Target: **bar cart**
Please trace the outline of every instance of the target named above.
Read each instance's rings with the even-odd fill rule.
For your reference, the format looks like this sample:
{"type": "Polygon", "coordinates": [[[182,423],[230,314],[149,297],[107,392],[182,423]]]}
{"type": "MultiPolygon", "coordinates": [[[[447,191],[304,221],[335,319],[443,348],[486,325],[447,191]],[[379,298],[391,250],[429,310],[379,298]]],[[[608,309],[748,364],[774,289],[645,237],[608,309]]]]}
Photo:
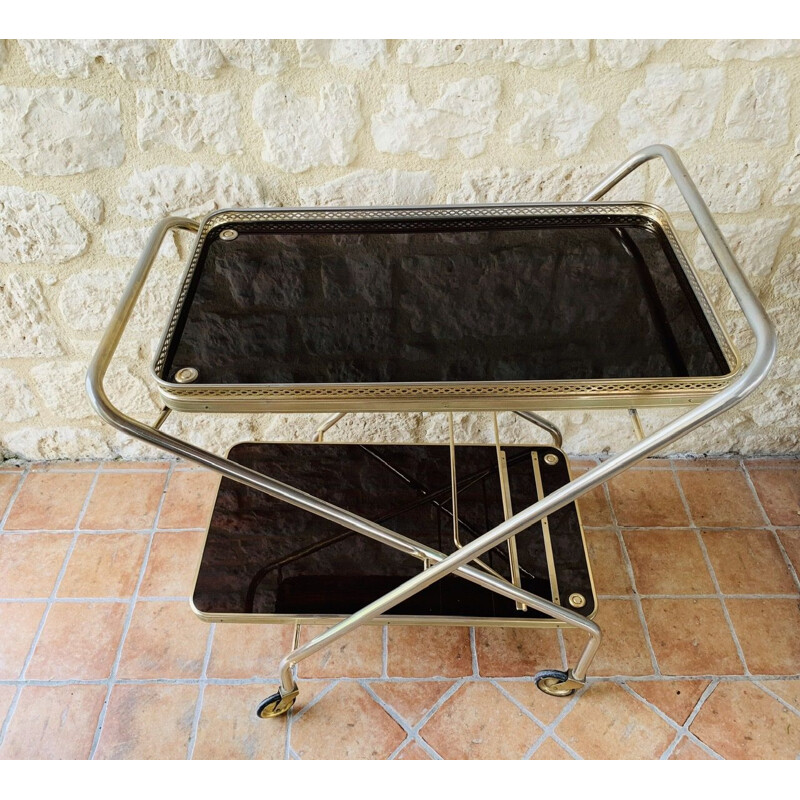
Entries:
{"type": "Polygon", "coordinates": [[[739,402],[761,384],[775,356],[775,331],[675,151],[657,144],[634,154],[577,203],[415,207],[222,210],[201,221],[168,217],[157,224],[90,367],[86,386],[97,414],[117,429],[223,475],[195,588],[192,607],[204,620],[226,622],[330,622],[331,628],[281,659],[279,689],[257,708],[262,718],[285,714],[298,696],[294,665],[365,623],[399,623],[577,627],[589,636],[580,657],[571,669],[538,672],[536,685],[549,694],[566,696],[583,686],[602,633],[592,618],[597,605],[575,500],[739,402]],[[152,369],[166,408],[152,426],[135,420],[113,407],[103,388],[104,378],[165,234],[177,228],[198,234],[152,369]],[[502,445],[496,423],[493,445],[456,445],[451,414],[447,443],[410,445],[326,444],[323,433],[349,411],[514,411],[552,434],[554,445],[502,445]],[[755,336],[755,352],[746,367],[729,339],[662,209],[644,202],[599,202],[609,189],[647,161],[664,160],[755,336]],[[686,413],[580,476],[572,478],[558,431],[538,413],[548,409],[632,408],[685,405],[686,413]],[[241,443],[223,458],[166,433],[160,427],[171,412],[329,412],[313,444],[241,443]]]}

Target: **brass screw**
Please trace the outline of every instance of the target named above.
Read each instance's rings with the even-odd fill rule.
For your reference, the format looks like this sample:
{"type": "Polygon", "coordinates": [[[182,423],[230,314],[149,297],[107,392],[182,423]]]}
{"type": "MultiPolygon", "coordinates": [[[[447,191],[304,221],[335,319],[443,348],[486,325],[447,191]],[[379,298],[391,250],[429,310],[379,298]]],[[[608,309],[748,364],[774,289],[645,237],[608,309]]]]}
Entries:
{"type": "Polygon", "coordinates": [[[551,466],[557,464],[559,460],[555,454],[549,453],[544,456],[544,460],[546,464],[551,465],[551,466]]]}
{"type": "Polygon", "coordinates": [[[176,382],[181,383],[190,383],[198,379],[199,374],[197,369],[192,367],[186,367],[178,370],[175,375],[176,382]]]}
{"type": "Polygon", "coordinates": [[[219,234],[219,238],[225,241],[232,241],[238,237],[238,232],[234,229],[225,229],[219,234]]]}
{"type": "Polygon", "coordinates": [[[569,596],[568,600],[571,605],[576,608],[580,608],[586,605],[586,599],[582,594],[578,593],[573,593],[569,596]]]}

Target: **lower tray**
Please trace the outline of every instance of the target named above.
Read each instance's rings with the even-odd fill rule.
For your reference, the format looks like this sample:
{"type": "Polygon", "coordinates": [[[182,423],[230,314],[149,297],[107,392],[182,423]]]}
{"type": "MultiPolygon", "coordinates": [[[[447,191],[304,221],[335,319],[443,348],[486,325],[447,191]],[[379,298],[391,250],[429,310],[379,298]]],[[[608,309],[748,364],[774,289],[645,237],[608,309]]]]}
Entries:
{"type": "MultiPolygon", "coordinates": [[[[420,572],[422,561],[234,481],[222,478],[193,594],[193,610],[207,621],[274,622],[304,619],[335,619],[353,613],[420,572]]],[[[232,460],[339,506],[444,553],[455,551],[450,447],[446,445],[269,444],[251,443],[234,446],[229,455],[232,460]]],[[[507,475],[507,499],[514,514],[570,480],[566,455],[552,447],[502,446],[500,459],[494,445],[460,445],[455,448],[456,503],[459,539],[462,545],[500,524],[505,519],[502,483],[507,475]]],[[[521,586],[527,591],[592,617],[596,603],[580,519],[573,503],[516,536],[521,586]]],[[[555,626],[556,621],[531,609],[517,610],[513,602],[460,577],[450,575],[388,611],[381,622],[555,626]]],[[[484,554],[483,562],[510,581],[509,551],[505,543],[484,554]]]]}

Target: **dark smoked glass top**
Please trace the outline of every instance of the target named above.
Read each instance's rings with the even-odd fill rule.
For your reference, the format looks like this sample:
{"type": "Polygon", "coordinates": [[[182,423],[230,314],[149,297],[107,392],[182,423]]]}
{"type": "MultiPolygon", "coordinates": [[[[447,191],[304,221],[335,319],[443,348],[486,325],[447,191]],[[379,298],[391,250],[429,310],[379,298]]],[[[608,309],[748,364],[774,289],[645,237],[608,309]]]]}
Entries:
{"type": "Polygon", "coordinates": [[[199,369],[199,384],[441,382],[658,378],[725,375],[730,369],[664,233],[647,217],[599,215],[586,218],[518,217],[461,221],[442,220],[237,223],[238,237],[227,242],[212,232],[205,244],[163,369],[167,381],[183,366],[199,369]]]}

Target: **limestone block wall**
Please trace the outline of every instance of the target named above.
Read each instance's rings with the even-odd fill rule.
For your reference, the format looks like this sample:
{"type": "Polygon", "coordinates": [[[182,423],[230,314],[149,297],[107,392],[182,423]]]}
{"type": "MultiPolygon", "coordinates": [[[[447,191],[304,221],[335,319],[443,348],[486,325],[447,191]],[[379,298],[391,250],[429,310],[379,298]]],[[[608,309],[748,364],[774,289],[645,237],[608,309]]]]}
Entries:
{"type": "MultiPolygon", "coordinates": [[[[152,223],[166,213],[198,217],[224,206],[411,204],[575,200],[608,169],[645,144],[664,141],[679,150],[780,331],[780,353],[772,376],[762,390],[736,410],[677,444],[676,453],[780,453],[800,451],[798,388],[800,365],[800,41],[285,40],[9,40],[0,44],[0,457],[26,459],[142,457],[156,454],[104,426],[91,412],[83,390],[84,371],[152,223]]],[[[167,241],[110,378],[111,395],[126,410],[153,421],[159,408],[147,371],[187,252],[187,240],[167,241]]],[[[616,198],[653,200],[667,208],[745,356],[752,344],[664,168],[653,165],[616,189],[616,198]]],[[[240,439],[308,439],[321,415],[198,418],[174,414],[165,427],[221,451],[240,439]]],[[[330,439],[437,439],[446,435],[447,418],[437,414],[348,416],[330,435],[330,439]]],[[[598,453],[617,449],[634,436],[625,411],[602,414],[554,413],[572,453],[598,453]]],[[[462,439],[488,439],[493,431],[488,415],[456,415],[457,434],[462,439]]],[[[500,430],[507,439],[531,439],[531,426],[503,413],[500,430]]],[[[644,411],[646,428],[678,412],[644,411]]]]}

